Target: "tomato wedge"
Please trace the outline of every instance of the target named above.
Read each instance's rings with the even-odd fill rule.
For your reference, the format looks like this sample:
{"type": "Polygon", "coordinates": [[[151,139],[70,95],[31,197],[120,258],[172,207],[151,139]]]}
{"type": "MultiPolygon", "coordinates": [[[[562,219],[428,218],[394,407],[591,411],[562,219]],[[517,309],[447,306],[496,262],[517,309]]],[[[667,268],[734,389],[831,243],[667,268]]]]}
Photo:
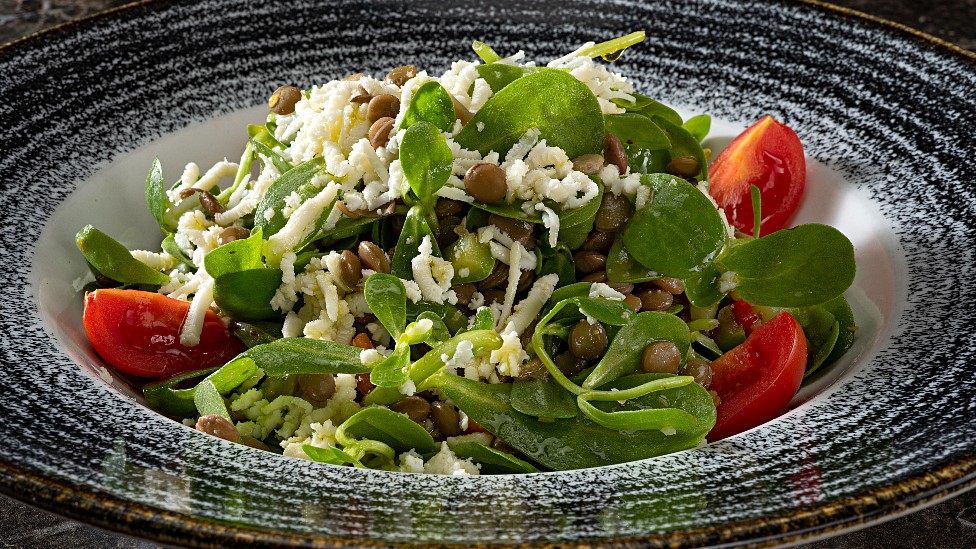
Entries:
{"type": "Polygon", "coordinates": [[[751,185],[756,185],[761,193],[761,234],[768,234],[784,228],[798,207],[805,187],[806,177],[805,157],[801,143],[794,131],[767,115],[739,135],[718,155],[709,168],[710,194],[724,211],[729,222],[736,228],[748,234],[753,234],[754,216],[751,198],[751,185]]]}
{"type": "Polygon", "coordinates": [[[89,341],[105,362],[120,372],[146,378],[166,377],[188,371],[222,365],[245,349],[244,344],[230,333],[218,315],[212,311],[207,310],[200,343],[191,348],[180,344],[180,330],[190,304],[161,294],[135,290],[99,289],[86,295],[83,322],[89,341]]]}
{"type": "Polygon", "coordinates": [[[707,437],[709,441],[714,441],[745,431],[768,421],[782,414],[798,390],[805,370],[807,357],[807,346],[802,327],[789,313],[783,312],[754,330],[743,343],[730,350],[711,363],[713,374],[710,389],[716,391],[721,400],[717,408],[717,422],[707,437]]]}

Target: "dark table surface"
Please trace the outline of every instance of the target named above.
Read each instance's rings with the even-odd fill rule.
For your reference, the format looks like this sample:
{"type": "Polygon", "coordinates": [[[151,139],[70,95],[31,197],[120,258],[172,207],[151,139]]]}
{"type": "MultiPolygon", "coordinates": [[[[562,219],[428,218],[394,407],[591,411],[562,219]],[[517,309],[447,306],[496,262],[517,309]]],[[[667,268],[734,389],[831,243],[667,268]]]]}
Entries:
{"type": "MultiPolygon", "coordinates": [[[[976,548],[976,489],[926,508],[878,525],[802,546],[806,549],[846,548],[880,549],[885,548],[927,548],[966,549],[976,548]]],[[[35,509],[18,501],[0,496],[0,543],[5,547],[43,547],[47,548],[88,547],[149,548],[161,545],[111,533],[35,509]]],[[[930,34],[971,51],[976,51],[976,0],[835,0],[833,3],[906,25],[930,34]]],[[[129,0],[0,0],[0,45],[58,24],[106,9],[127,4],[129,0]]]]}

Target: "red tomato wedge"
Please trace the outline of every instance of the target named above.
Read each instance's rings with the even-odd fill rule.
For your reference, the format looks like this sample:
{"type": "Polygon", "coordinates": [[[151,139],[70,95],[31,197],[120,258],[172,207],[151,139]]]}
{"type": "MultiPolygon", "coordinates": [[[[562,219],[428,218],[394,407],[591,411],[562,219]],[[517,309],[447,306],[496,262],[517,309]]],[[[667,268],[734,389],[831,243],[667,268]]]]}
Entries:
{"type": "Polygon", "coordinates": [[[736,228],[748,234],[753,234],[754,218],[751,196],[751,185],[756,185],[761,193],[761,215],[760,228],[761,234],[768,234],[784,228],[798,207],[803,193],[806,181],[806,167],[804,153],[799,139],[793,130],[767,115],[740,134],[718,155],[709,168],[710,194],[725,212],[729,222],[736,228]]]}
{"type": "Polygon", "coordinates": [[[709,388],[717,393],[721,400],[717,408],[717,422],[706,439],[713,441],[728,437],[764,423],[782,414],[800,386],[806,366],[807,345],[801,325],[788,313],[784,312],[754,330],[743,343],[730,350],[711,363],[713,378],[709,388]]]}
{"type": "Polygon", "coordinates": [[[212,311],[207,310],[200,343],[191,348],[180,344],[180,329],[191,304],[161,294],[135,290],[100,289],[86,294],[83,322],[87,337],[98,354],[111,366],[120,372],[146,378],[161,378],[188,371],[222,365],[244,350],[244,344],[230,333],[218,315],[212,311]]]}

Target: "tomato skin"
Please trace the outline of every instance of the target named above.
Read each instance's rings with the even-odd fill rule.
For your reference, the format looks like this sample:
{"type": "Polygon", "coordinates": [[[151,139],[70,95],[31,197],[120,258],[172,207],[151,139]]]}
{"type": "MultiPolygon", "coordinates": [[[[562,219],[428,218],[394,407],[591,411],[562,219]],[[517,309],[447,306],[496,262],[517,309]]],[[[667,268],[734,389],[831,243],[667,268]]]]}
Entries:
{"type": "Polygon", "coordinates": [[[743,343],[727,352],[711,363],[713,378],[709,388],[717,393],[721,400],[717,407],[717,422],[707,438],[714,441],[745,431],[768,421],[782,414],[798,390],[803,378],[807,359],[807,343],[801,326],[789,313],[783,312],[754,330],[743,343]]]}
{"type": "Polygon", "coordinates": [[[179,343],[180,329],[191,304],[161,294],[136,290],[100,289],[86,294],[83,322],[87,336],[95,350],[107,364],[120,372],[146,378],[161,378],[188,371],[222,365],[246,349],[244,344],[230,333],[218,315],[212,311],[207,310],[200,343],[194,347],[187,347],[179,343]]]}
{"type": "Polygon", "coordinates": [[[741,300],[732,302],[732,309],[737,322],[742,326],[747,336],[753,332],[762,322],[761,316],[755,312],[750,304],[741,300]]]}
{"type": "Polygon", "coordinates": [[[718,155],[709,168],[710,194],[724,211],[729,222],[740,231],[752,235],[754,226],[751,192],[751,185],[756,185],[761,190],[761,234],[769,234],[785,227],[799,205],[806,184],[806,163],[801,142],[793,130],[767,115],[740,134],[718,155]]]}

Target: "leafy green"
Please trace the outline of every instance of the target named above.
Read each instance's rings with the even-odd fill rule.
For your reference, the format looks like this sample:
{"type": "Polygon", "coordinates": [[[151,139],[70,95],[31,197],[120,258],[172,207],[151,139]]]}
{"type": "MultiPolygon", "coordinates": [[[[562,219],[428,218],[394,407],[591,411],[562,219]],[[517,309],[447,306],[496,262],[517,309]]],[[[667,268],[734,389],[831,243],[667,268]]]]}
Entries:
{"type": "Polygon", "coordinates": [[[481,464],[480,470],[482,474],[524,474],[540,472],[535,466],[510,454],[485,446],[476,442],[464,442],[451,446],[451,449],[459,459],[469,459],[481,464]]]}
{"type": "Polygon", "coordinates": [[[441,256],[436,237],[428,224],[424,209],[420,205],[411,207],[407,214],[404,225],[399,237],[391,264],[391,272],[395,277],[413,281],[412,259],[419,255],[419,248],[425,236],[430,238],[433,255],[441,256]]]}
{"type": "Polygon", "coordinates": [[[452,263],[455,275],[452,281],[456,284],[478,282],[488,277],[494,268],[495,260],[491,253],[490,245],[479,241],[478,234],[473,232],[461,235],[457,241],[446,248],[445,258],[452,263]]]}
{"type": "Polygon", "coordinates": [[[824,303],[842,294],[853,282],[856,269],[853,245],[842,233],[833,227],[817,224],[805,224],[792,229],[783,230],[732,247],[716,262],[720,269],[735,272],[736,290],[742,298],[752,304],[783,307],[800,307],[824,303]]]}
{"type": "Polygon", "coordinates": [[[565,390],[560,384],[550,377],[544,379],[517,379],[513,381],[511,393],[511,407],[521,413],[533,416],[547,418],[571,418],[576,416],[579,411],[573,394],[565,390]]]}
{"type": "Polygon", "coordinates": [[[687,354],[690,344],[689,328],[682,320],[673,315],[661,312],[643,312],[638,314],[617,333],[601,360],[582,384],[583,389],[594,389],[621,377],[641,371],[642,352],[648,345],[657,341],[670,341],[676,345],[683,356],[687,354]]]}
{"type": "Polygon", "coordinates": [[[682,124],[682,127],[695,139],[700,142],[705,139],[710,129],[711,123],[711,119],[709,115],[705,114],[701,114],[690,118],[682,124]]]}
{"type": "Polygon", "coordinates": [[[149,211],[157,221],[161,230],[165,233],[172,233],[176,232],[177,226],[176,221],[167,212],[173,207],[166,193],[165,183],[163,179],[161,164],[158,157],[153,159],[153,162],[146,180],[144,194],[147,207],[149,211]]]}
{"type": "Polygon", "coordinates": [[[410,348],[409,344],[398,342],[394,352],[373,367],[370,376],[370,381],[379,388],[397,388],[407,382],[409,378],[407,369],[410,365],[410,348]]]}
{"type": "Polygon", "coordinates": [[[306,444],[302,446],[303,452],[312,460],[318,462],[341,466],[348,464],[352,464],[357,467],[361,468],[365,467],[358,459],[348,454],[337,448],[333,447],[321,448],[306,444]]]}
{"type": "Polygon", "coordinates": [[[671,149],[671,143],[667,134],[648,117],[638,113],[609,114],[604,117],[607,132],[616,135],[622,142],[634,145],[641,148],[653,150],[658,149],[671,149]]]}
{"type": "Polygon", "coordinates": [[[580,207],[559,212],[560,225],[558,237],[561,242],[571,249],[579,248],[584,242],[593,228],[596,216],[602,202],[605,190],[601,181],[596,176],[589,176],[597,185],[598,195],[580,207]]]}
{"type": "Polygon", "coordinates": [[[336,439],[342,442],[344,438],[351,437],[357,439],[362,439],[379,441],[391,447],[398,453],[414,450],[421,454],[432,453],[436,451],[437,447],[431,435],[422,427],[404,415],[386,408],[374,407],[363,409],[349,418],[338,427],[336,434],[336,439]]]}
{"type": "Polygon", "coordinates": [[[256,346],[244,352],[239,358],[246,358],[263,369],[266,375],[275,377],[293,374],[356,374],[369,372],[369,368],[363,365],[360,359],[361,349],[348,345],[306,338],[282,338],[269,343],[256,346]]]}
{"type": "Polygon", "coordinates": [[[388,274],[376,273],[367,278],[364,288],[364,295],[370,309],[379,321],[394,339],[398,339],[406,327],[406,291],[402,281],[398,278],[388,274]]]}
{"type": "Polygon", "coordinates": [[[195,410],[194,397],[199,383],[193,387],[184,389],[173,389],[178,385],[185,381],[206,375],[202,382],[211,382],[219,394],[227,394],[252,377],[257,371],[257,366],[254,361],[245,356],[241,355],[231,361],[219,369],[210,369],[194,371],[176,375],[168,379],[150,383],[143,387],[143,393],[149,405],[154,409],[171,416],[184,417],[193,414],[195,410]]]}
{"type": "Polygon", "coordinates": [[[540,139],[545,139],[549,145],[562,148],[570,158],[601,151],[605,134],[602,111],[596,99],[587,87],[567,72],[551,69],[539,69],[512,82],[494,94],[455,137],[457,143],[466,149],[479,151],[484,155],[493,150],[503,156],[531,128],[540,130],[540,139]]]}
{"type": "Polygon", "coordinates": [[[262,261],[262,247],[263,241],[261,228],[256,228],[248,238],[233,241],[218,247],[206,254],[204,258],[204,264],[208,273],[215,279],[225,274],[254,269],[264,268],[262,261]]]}
{"type": "Polygon", "coordinates": [[[193,402],[197,412],[201,417],[215,415],[222,417],[230,421],[231,419],[224,400],[213,381],[208,380],[204,380],[197,386],[193,396],[193,402]]]}
{"type": "Polygon", "coordinates": [[[227,272],[215,278],[213,294],[215,303],[226,313],[234,318],[242,320],[263,320],[282,316],[282,312],[274,310],[270,303],[281,283],[283,273],[277,269],[270,269],[262,266],[257,268],[239,271],[227,272]]]}
{"type": "Polygon", "coordinates": [[[609,281],[615,283],[638,283],[658,279],[660,275],[640,264],[626,249],[623,238],[615,238],[610,250],[607,255],[606,272],[609,281]]]}
{"type": "MultiPolygon", "coordinates": [[[[287,222],[283,214],[287,199],[296,192],[303,202],[320,191],[320,187],[312,183],[313,178],[321,172],[325,160],[321,157],[317,157],[312,160],[299,165],[280,176],[268,189],[255,209],[254,218],[255,229],[262,229],[264,238],[269,238],[282,229],[287,222]]],[[[313,232],[317,232],[324,220],[323,218],[313,232]]]]}
{"type": "MultiPolygon", "coordinates": [[[[435,193],[444,185],[450,176],[453,166],[453,155],[440,131],[431,123],[421,120],[409,126],[404,135],[400,147],[400,159],[404,174],[412,190],[424,205],[436,200],[435,193]]],[[[437,84],[438,89],[444,90],[437,84]]]]}
{"type": "Polygon", "coordinates": [[[425,122],[430,124],[438,130],[445,132],[451,132],[454,126],[455,118],[454,104],[449,93],[443,88],[439,82],[431,81],[423,84],[413,94],[409,105],[398,129],[408,129],[420,122],[425,122]]]}
{"type": "Polygon", "coordinates": [[[476,40],[472,44],[472,49],[482,60],[486,64],[490,64],[498,61],[503,58],[495,52],[489,45],[481,41],[476,40]]]}
{"type": "Polygon", "coordinates": [[[635,213],[623,230],[623,243],[632,257],[649,269],[666,276],[686,278],[714,259],[722,249],[726,241],[725,227],[717,211],[709,199],[696,188],[679,178],[663,174],[642,175],[642,183],[651,187],[652,195],[646,206],[635,213]]]}
{"type": "Polygon", "coordinates": [[[126,247],[91,225],[88,225],[76,234],[76,244],[93,270],[124,285],[142,285],[159,286],[170,282],[170,277],[135,259],[126,247]]]}
{"type": "Polygon", "coordinates": [[[669,151],[669,161],[682,156],[693,156],[698,160],[700,168],[699,172],[695,177],[702,182],[708,180],[707,165],[707,160],[698,139],[682,126],[672,122],[665,116],[656,115],[651,118],[668,136],[671,143],[671,147],[669,151]]]}

